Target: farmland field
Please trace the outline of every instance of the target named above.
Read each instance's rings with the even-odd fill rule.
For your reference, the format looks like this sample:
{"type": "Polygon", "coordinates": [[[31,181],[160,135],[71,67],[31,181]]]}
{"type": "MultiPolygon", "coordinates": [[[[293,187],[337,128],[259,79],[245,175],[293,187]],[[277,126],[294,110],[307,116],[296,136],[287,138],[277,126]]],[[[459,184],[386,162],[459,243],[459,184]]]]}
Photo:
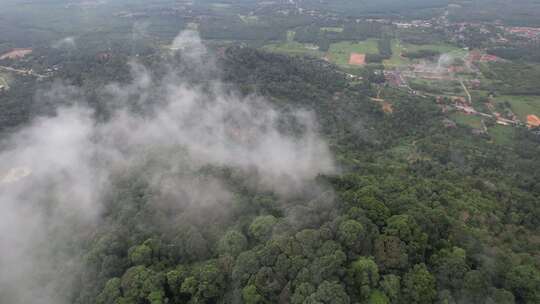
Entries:
{"type": "Polygon", "coordinates": [[[413,61],[400,55],[404,52],[413,52],[423,50],[427,50],[436,51],[441,53],[450,53],[457,56],[464,56],[467,52],[457,47],[446,44],[431,44],[419,45],[407,43],[403,43],[398,40],[392,40],[392,48],[393,56],[388,60],[384,61],[385,66],[401,66],[409,64],[413,61]]]}
{"type": "Polygon", "coordinates": [[[344,29],[341,27],[323,27],[322,26],[321,31],[328,32],[336,32],[340,33],[343,32],[344,29]]]}
{"type": "Polygon", "coordinates": [[[540,96],[513,96],[505,95],[503,96],[499,96],[495,98],[498,104],[507,101],[510,105],[512,110],[518,117],[522,121],[526,121],[527,115],[532,114],[540,116],[540,96]]]}
{"type": "Polygon", "coordinates": [[[5,89],[9,89],[9,84],[7,75],[3,74],[0,73],[0,87],[4,87],[5,89]]]}
{"type": "Polygon", "coordinates": [[[308,55],[318,57],[322,57],[323,53],[321,52],[314,46],[291,41],[291,42],[272,44],[264,46],[263,49],[264,50],[272,52],[287,54],[292,55],[308,55]]]}
{"type": "Polygon", "coordinates": [[[390,59],[383,61],[384,65],[389,67],[390,66],[401,66],[406,65],[410,63],[410,60],[406,58],[401,56],[401,51],[402,53],[403,48],[400,41],[398,40],[393,40],[391,45],[392,49],[392,56],[390,59]]]}
{"type": "Polygon", "coordinates": [[[249,24],[257,24],[259,20],[260,19],[256,16],[249,16],[239,15],[239,17],[244,23],[249,24]]]}

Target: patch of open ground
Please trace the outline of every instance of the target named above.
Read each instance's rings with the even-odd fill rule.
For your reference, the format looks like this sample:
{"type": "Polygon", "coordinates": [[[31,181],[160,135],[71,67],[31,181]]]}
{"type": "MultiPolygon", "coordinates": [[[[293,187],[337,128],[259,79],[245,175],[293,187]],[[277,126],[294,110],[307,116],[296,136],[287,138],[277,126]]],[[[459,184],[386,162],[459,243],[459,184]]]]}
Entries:
{"type": "Polygon", "coordinates": [[[527,118],[527,123],[529,127],[540,127],[540,118],[538,116],[534,115],[528,115],[527,118]]]}
{"type": "Polygon", "coordinates": [[[481,119],[479,116],[471,115],[463,114],[465,113],[456,112],[451,115],[450,118],[456,122],[458,124],[468,126],[472,128],[478,129],[482,127],[482,124],[481,119]]]}
{"type": "Polygon", "coordinates": [[[24,57],[32,53],[32,49],[28,48],[19,48],[17,49],[13,49],[4,54],[0,55],[0,60],[9,59],[19,59],[24,57]]]}
{"type": "Polygon", "coordinates": [[[404,43],[396,39],[393,40],[391,45],[393,54],[391,58],[387,60],[383,61],[385,66],[390,67],[401,66],[410,64],[414,61],[402,56],[402,53],[407,52],[412,52],[422,50],[428,50],[437,51],[442,54],[449,53],[457,57],[463,57],[466,55],[467,51],[452,45],[444,44],[431,44],[419,45],[407,43],[404,43]]]}
{"type": "Polygon", "coordinates": [[[239,17],[244,23],[249,24],[257,24],[259,20],[258,16],[252,15],[247,16],[245,15],[239,15],[239,17]]]}
{"type": "Polygon", "coordinates": [[[296,35],[296,31],[290,30],[287,31],[287,35],[286,37],[288,38],[286,38],[288,42],[293,42],[296,35]]]}
{"type": "Polygon", "coordinates": [[[5,75],[1,73],[0,74],[0,91],[4,90],[8,90],[9,88],[9,84],[8,77],[5,75]]]}
{"type": "Polygon", "coordinates": [[[322,26],[321,31],[328,32],[336,32],[340,33],[343,32],[344,29],[341,27],[323,27],[322,26]]]}
{"type": "Polygon", "coordinates": [[[511,109],[518,117],[522,122],[526,122],[529,115],[535,115],[540,117],[540,96],[528,96],[506,95],[501,96],[497,96],[495,99],[497,103],[506,103],[510,104],[511,109]]]}
{"type": "Polygon", "coordinates": [[[357,53],[351,53],[350,55],[349,64],[352,65],[356,65],[361,66],[365,65],[366,56],[365,54],[357,53]]]}
{"type": "Polygon", "coordinates": [[[263,47],[263,50],[269,51],[271,52],[282,53],[290,55],[308,55],[321,58],[325,55],[320,51],[319,51],[317,47],[313,45],[304,44],[292,41],[284,43],[270,44],[263,47]]]}
{"type": "Polygon", "coordinates": [[[389,102],[383,99],[377,98],[372,98],[370,99],[380,104],[382,109],[384,113],[389,114],[393,113],[393,105],[389,102]]]}

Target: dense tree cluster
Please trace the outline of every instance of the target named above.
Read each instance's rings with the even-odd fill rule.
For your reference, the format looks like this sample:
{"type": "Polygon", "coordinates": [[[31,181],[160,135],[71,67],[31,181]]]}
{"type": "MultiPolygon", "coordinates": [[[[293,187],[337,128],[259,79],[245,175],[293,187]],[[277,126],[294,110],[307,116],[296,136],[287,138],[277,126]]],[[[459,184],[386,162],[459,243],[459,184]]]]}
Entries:
{"type": "MultiPolygon", "coordinates": [[[[252,186],[248,173],[226,167],[204,168],[196,175],[220,179],[235,195],[226,209],[205,208],[192,212],[176,208],[156,209],[154,205],[164,199],[143,177],[145,163],[139,169],[114,175],[98,230],[82,242],[77,243],[85,264],[72,291],[72,303],[126,304],[131,303],[376,303],[538,303],[540,299],[540,276],[538,230],[540,214],[540,159],[538,138],[526,129],[516,131],[515,147],[505,148],[474,137],[464,128],[445,129],[442,124],[443,115],[432,100],[394,92],[382,97],[394,101],[393,114],[384,114],[378,105],[367,97],[374,96],[375,86],[367,77],[360,83],[351,83],[346,76],[322,60],[271,54],[247,48],[235,47],[227,50],[219,63],[226,82],[239,87],[242,94],[258,93],[266,97],[281,111],[300,107],[314,112],[342,170],[341,174],[318,177],[319,190],[285,199],[252,186]]],[[[104,100],[95,92],[101,80],[121,74],[126,68],[121,58],[104,63],[75,62],[62,73],[94,98],[96,109],[104,100]]],[[[283,123],[284,131],[295,132],[291,124],[283,123]]]]}

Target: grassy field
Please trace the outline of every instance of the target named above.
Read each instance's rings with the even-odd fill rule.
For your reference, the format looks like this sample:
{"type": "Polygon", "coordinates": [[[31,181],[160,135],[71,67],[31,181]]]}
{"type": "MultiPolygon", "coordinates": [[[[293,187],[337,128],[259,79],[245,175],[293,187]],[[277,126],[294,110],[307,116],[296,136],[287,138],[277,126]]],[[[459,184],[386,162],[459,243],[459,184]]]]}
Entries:
{"type": "Polygon", "coordinates": [[[296,32],[292,30],[289,30],[288,29],[286,38],[288,42],[293,42],[296,35],[296,32]]]}
{"type": "MultiPolygon", "coordinates": [[[[328,52],[328,57],[330,61],[344,68],[352,67],[354,66],[349,65],[350,54],[353,53],[374,54],[378,53],[377,39],[370,39],[359,43],[347,42],[341,42],[332,44],[328,52]]],[[[267,51],[287,54],[292,55],[308,55],[322,58],[325,54],[317,49],[315,45],[304,44],[293,41],[294,37],[294,32],[290,30],[287,34],[287,42],[283,43],[271,44],[264,46],[263,49],[267,51]]]]}
{"type": "Polygon", "coordinates": [[[437,51],[441,53],[447,53],[464,54],[465,51],[455,46],[444,44],[428,44],[424,45],[406,44],[401,44],[403,51],[409,51],[430,50],[437,51]]]}
{"type": "Polygon", "coordinates": [[[362,41],[358,43],[349,42],[345,42],[335,43],[330,46],[329,53],[328,51],[330,60],[338,65],[343,66],[349,66],[348,61],[349,63],[350,55],[351,53],[374,54],[378,54],[378,47],[376,39],[367,39],[369,40],[362,41]]]}
{"type": "Polygon", "coordinates": [[[391,58],[383,62],[385,66],[389,67],[396,66],[401,66],[406,65],[410,63],[410,60],[406,58],[401,56],[401,52],[403,51],[403,47],[400,41],[398,40],[393,40],[391,45],[392,49],[392,53],[393,53],[391,58]]]}
{"type": "Polygon", "coordinates": [[[400,55],[404,52],[412,52],[422,50],[428,50],[437,51],[441,53],[450,53],[457,56],[464,56],[467,52],[455,46],[444,44],[433,44],[419,45],[404,43],[398,40],[392,40],[392,49],[393,53],[392,57],[388,60],[384,61],[385,66],[391,67],[394,66],[401,66],[409,64],[413,61],[400,55]]]}
{"type": "Polygon", "coordinates": [[[506,101],[510,104],[512,110],[518,117],[522,121],[526,121],[527,115],[532,114],[540,116],[540,96],[511,96],[505,95],[507,96],[499,96],[494,99],[499,103],[502,103],[506,101]]]}
{"type": "Polygon", "coordinates": [[[292,41],[289,42],[267,45],[263,47],[263,50],[291,55],[309,55],[317,57],[321,57],[325,55],[313,46],[300,43],[292,41]]]}
{"type": "Polygon", "coordinates": [[[340,33],[343,32],[344,29],[341,27],[323,27],[322,26],[321,31],[328,32],[336,32],[340,33]]]}
{"type": "Polygon", "coordinates": [[[257,24],[259,20],[260,19],[256,16],[249,16],[239,15],[239,17],[244,23],[249,24],[257,24]]]}
{"type": "Polygon", "coordinates": [[[509,126],[508,126],[497,125],[493,126],[488,129],[488,133],[492,138],[494,142],[498,144],[507,145],[511,144],[514,138],[514,133],[515,129],[513,127],[509,126]]]}
{"type": "Polygon", "coordinates": [[[454,113],[449,117],[452,119],[458,124],[471,127],[472,128],[480,128],[482,127],[481,118],[477,116],[472,115],[468,115],[461,113],[454,113]]]}
{"type": "Polygon", "coordinates": [[[210,7],[214,8],[223,9],[230,8],[231,6],[231,4],[225,3],[213,3],[209,5],[211,6],[210,7]]]}
{"type": "MultiPolygon", "coordinates": [[[[349,41],[335,43],[331,45],[327,54],[330,61],[343,68],[354,67],[348,64],[351,53],[371,54],[375,54],[379,53],[377,39],[368,39],[357,43],[349,41]]],[[[411,60],[400,56],[401,52],[408,50],[414,51],[424,49],[436,50],[442,53],[452,52],[458,54],[464,51],[456,47],[448,45],[423,45],[401,44],[398,40],[394,40],[392,44],[393,51],[393,55],[391,59],[385,61],[384,64],[388,66],[399,66],[411,64],[411,60]]],[[[295,31],[287,31],[287,42],[267,45],[262,48],[268,51],[288,54],[291,55],[309,55],[319,57],[324,57],[323,53],[312,46],[299,43],[294,41],[295,31]]],[[[329,31],[338,31],[342,28],[323,28],[320,30],[329,31]]]]}
{"type": "Polygon", "coordinates": [[[7,75],[0,73],[0,87],[4,87],[6,90],[9,89],[9,83],[7,75]]]}
{"type": "Polygon", "coordinates": [[[412,88],[419,91],[422,91],[434,94],[441,94],[453,96],[461,96],[465,97],[464,92],[459,82],[450,80],[432,80],[417,78],[412,78],[414,79],[409,79],[409,83],[412,88]]]}

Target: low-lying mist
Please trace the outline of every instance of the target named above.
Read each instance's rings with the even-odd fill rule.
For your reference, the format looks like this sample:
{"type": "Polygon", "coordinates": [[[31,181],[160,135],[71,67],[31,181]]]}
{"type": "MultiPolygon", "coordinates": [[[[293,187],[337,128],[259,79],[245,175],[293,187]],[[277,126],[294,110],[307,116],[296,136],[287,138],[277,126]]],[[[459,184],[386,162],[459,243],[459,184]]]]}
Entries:
{"type": "MultiPolygon", "coordinates": [[[[127,84],[111,83],[101,88],[101,95],[107,97],[107,119],[100,118],[95,109],[86,105],[85,96],[80,88],[57,82],[48,90],[35,96],[63,105],[55,109],[55,114],[34,119],[30,124],[3,141],[0,161],[0,303],[65,303],[64,291],[70,288],[74,275],[82,266],[73,240],[88,238],[100,223],[105,199],[117,176],[134,169],[154,190],[153,208],[177,208],[193,213],[203,206],[204,210],[226,208],[234,195],[219,178],[203,177],[193,174],[208,166],[232,168],[248,175],[253,187],[287,198],[301,192],[320,174],[332,173],[335,169],[331,154],[325,141],[318,135],[316,118],[311,112],[300,109],[284,113],[259,96],[242,96],[227,88],[222,82],[214,80],[199,84],[191,83],[175,66],[164,72],[167,76],[158,78],[142,64],[133,61],[131,65],[133,81],[127,84]]],[[[190,70],[212,78],[219,73],[204,45],[194,32],[183,32],[173,42],[172,50],[182,55],[190,70]]]]}

